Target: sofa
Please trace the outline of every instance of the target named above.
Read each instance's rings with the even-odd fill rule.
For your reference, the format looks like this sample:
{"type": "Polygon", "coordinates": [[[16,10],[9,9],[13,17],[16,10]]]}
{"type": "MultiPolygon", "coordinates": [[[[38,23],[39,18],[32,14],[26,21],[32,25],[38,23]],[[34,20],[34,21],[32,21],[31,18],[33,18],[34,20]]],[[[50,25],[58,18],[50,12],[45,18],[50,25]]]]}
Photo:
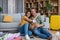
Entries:
{"type": "Polygon", "coordinates": [[[13,14],[0,14],[0,16],[2,16],[7,15],[12,16],[14,21],[12,23],[0,22],[0,31],[13,31],[17,30],[18,27],[21,20],[22,16],[24,16],[24,13],[15,13],[13,14]]]}
{"type": "MultiPolygon", "coordinates": [[[[18,28],[20,21],[21,23],[22,16],[26,15],[24,14],[26,13],[16,13],[12,14],[0,14],[0,16],[2,16],[7,15],[12,16],[14,21],[12,23],[8,23],[2,22],[0,20],[0,31],[16,31],[18,28]]],[[[44,28],[50,28],[46,26],[50,26],[49,25],[49,18],[46,18],[46,22],[43,23],[45,24],[44,28]],[[46,24],[47,24],[48,25],[46,25],[46,24]]],[[[43,21],[44,18],[43,15],[42,17],[41,15],[43,21]]],[[[39,13],[39,15],[40,15],[40,14],[39,13]]]]}

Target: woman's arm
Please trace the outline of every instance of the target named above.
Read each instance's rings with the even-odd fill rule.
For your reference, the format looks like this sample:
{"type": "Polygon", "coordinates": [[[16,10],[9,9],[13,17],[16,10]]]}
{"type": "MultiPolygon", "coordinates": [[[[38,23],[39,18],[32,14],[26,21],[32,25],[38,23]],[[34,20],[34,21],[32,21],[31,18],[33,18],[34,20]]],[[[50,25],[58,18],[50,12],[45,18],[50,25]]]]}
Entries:
{"type": "Polygon", "coordinates": [[[26,21],[31,22],[32,22],[32,20],[28,18],[25,18],[26,21]]]}

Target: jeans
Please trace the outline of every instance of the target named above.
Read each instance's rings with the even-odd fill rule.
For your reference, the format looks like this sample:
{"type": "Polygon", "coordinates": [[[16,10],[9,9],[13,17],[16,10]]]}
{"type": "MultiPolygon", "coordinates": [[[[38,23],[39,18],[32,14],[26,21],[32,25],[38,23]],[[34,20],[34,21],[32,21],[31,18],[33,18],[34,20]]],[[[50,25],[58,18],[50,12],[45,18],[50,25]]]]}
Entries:
{"type": "Polygon", "coordinates": [[[21,34],[22,35],[27,35],[31,36],[32,34],[32,32],[27,29],[29,29],[29,25],[30,24],[26,23],[22,26],[19,26],[18,30],[21,34]]]}
{"type": "Polygon", "coordinates": [[[44,28],[38,28],[33,30],[34,34],[40,37],[41,38],[48,39],[50,35],[51,37],[52,35],[48,32],[49,31],[44,28]]]}

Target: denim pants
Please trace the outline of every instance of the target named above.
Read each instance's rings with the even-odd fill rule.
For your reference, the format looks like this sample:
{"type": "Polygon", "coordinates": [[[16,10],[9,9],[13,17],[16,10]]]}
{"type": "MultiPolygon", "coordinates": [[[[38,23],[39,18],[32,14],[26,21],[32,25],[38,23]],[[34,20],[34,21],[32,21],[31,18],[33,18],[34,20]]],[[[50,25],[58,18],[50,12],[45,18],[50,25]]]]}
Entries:
{"type": "Polygon", "coordinates": [[[38,29],[34,29],[33,31],[35,35],[39,36],[39,37],[44,39],[48,39],[49,36],[53,36],[48,32],[49,31],[44,28],[36,28],[38,29]]]}
{"type": "Polygon", "coordinates": [[[31,36],[32,34],[31,30],[30,32],[29,29],[29,25],[30,24],[26,23],[21,27],[21,26],[18,27],[18,31],[22,34],[20,35],[27,35],[31,36]]]}

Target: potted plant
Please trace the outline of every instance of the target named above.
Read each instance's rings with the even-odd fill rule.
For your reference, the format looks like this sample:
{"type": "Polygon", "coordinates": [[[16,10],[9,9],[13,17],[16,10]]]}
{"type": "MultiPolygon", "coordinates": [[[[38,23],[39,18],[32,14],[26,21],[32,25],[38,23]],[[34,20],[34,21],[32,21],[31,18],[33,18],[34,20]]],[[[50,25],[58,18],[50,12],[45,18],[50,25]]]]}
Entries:
{"type": "Polygon", "coordinates": [[[0,8],[0,12],[4,11],[3,10],[1,6],[0,8]]]}
{"type": "Polygon", "coordinates": [[[46,0],[46,9],[48,12],[48,16],[52,15],[50,13],[51,9],[52,10],[53,7],[54,6],[49,3],[49,0],[46,0]]]}

